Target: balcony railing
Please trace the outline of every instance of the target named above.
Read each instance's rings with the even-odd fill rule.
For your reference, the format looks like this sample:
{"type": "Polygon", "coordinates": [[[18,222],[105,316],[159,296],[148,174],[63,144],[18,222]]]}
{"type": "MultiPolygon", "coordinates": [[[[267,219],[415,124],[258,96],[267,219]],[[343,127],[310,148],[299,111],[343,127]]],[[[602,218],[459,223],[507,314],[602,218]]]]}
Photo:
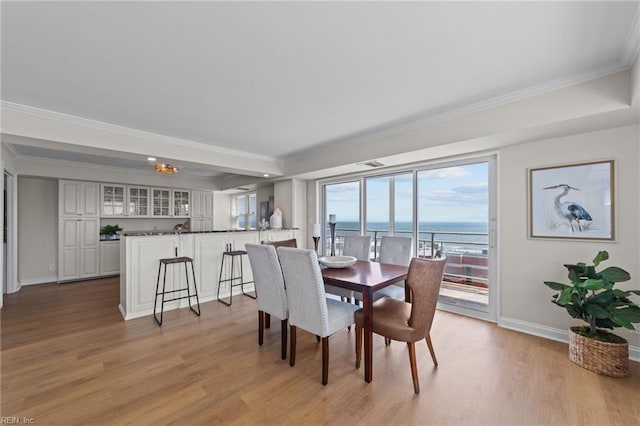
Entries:
{"type": "MultiPolygon", "coordinates": [[[[480,232],[420,231],[417,249],[417,257],[431,258],[443,253],[448,259],[445,271],[444,282],[488,288],[488,234],[480,232]]],[[[380,240],[382,236],[391,234],[388,230],[367,230],[366,235],[372,235],[372,246],[370,252],[370,260],[378,260],[380,240]]],[[[343,228],[336,228],[336,255],[341,255],[344,244],[344,238],[348,235],[360,235],[359,229],[343,228]]],[[[413,232],[396,230],[394,236],[413,236],[413,232]]],[[[324,252],[330,253],[330,236],[326,234],[324,252]]]]}

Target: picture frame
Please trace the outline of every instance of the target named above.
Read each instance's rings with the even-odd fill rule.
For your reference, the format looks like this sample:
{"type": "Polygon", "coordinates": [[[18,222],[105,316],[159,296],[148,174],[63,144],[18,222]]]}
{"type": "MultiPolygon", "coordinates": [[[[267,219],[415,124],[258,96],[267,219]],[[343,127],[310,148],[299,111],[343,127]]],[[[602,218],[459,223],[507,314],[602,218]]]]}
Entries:
{"type": "Polygon", "coordinates": [[[529,238],[588,240],[615,240],[615,205],[614,178],[615,166],[614,159],[590,162],[534,168],[528,170],[529,238]]]}

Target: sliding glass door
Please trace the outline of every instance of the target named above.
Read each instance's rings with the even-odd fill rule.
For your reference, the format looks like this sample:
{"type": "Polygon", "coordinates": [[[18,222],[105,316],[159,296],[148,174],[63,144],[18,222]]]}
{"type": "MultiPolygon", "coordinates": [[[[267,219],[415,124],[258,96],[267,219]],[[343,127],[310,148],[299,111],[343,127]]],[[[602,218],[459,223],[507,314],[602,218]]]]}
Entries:
{"type": "Polygon", "coordinates": [[[448,259],[440,295],[440,302],[462,309],[489,313],[489,273],[490,255],[489,232],[490,214],[489,161],[478,162],[423,170],[417,172],[418,197],[417,201],[418,213],[418,252],[420,256],[429,257],[433,254],[443,254],[448,259]]]}
{"type": "Polygon", "coordinates": [[[406,236],[414,238],[414,256],[426,258],[444,254],[448,259],[445,275],[441,288],[440,303],[441,308],[492,320],[496,319],[494,298],[493,279],[495,232],[495,158],[487,157],[482,159],[438,165],[433,165],[379,175],[367,175],[323,184],[323,211],[325,223],[325,253],[329,252],[328,222],[331,214],[335,214],[337,222],[336,254],[340,254],[344,235],[368,235],[372,237],[371,259],[377,259],[380,238],[385,235],[406,236]]]}

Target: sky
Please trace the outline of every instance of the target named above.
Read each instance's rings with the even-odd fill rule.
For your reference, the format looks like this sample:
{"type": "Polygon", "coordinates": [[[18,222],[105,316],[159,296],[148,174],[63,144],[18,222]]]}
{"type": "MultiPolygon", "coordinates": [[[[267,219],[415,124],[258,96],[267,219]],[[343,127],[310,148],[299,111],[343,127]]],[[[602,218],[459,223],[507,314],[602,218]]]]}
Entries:
{"type": "MultiPolygon", "coordinates": [[[[488,218],[488,162],[477,163],[422,171],[418,172],[418,215],[420,222],[486,222],[488,218]]],[[[359,221],[359,196],[360,180],[355,181],[326,186],[327,214],[336,214],[338,222],[359,221]]],[[[365,178],[367,218],[368,222],[388,222],[390,218],[390,176],[365,178]]],[[[411,222],[413,218],[413,173],[407,173],[394,176],[395,206],[395,222],[411,222]]]]}

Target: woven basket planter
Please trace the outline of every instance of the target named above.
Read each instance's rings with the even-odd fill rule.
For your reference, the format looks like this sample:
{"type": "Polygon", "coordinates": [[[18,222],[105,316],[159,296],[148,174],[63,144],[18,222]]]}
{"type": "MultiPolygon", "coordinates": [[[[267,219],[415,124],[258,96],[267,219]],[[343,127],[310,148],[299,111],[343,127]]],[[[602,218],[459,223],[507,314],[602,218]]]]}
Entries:
{"type": "Polygon", "coordinates": [[[569,356],[570,360],[582,367],[599,374],[614,377],[627,377],[629,373],[628,352],[628,342],[620,343],[613,343],[603,342],[590,338],[582,336],[574,332],[572,327],[569,333],[570,338],[569,343],[569,356]]]}

